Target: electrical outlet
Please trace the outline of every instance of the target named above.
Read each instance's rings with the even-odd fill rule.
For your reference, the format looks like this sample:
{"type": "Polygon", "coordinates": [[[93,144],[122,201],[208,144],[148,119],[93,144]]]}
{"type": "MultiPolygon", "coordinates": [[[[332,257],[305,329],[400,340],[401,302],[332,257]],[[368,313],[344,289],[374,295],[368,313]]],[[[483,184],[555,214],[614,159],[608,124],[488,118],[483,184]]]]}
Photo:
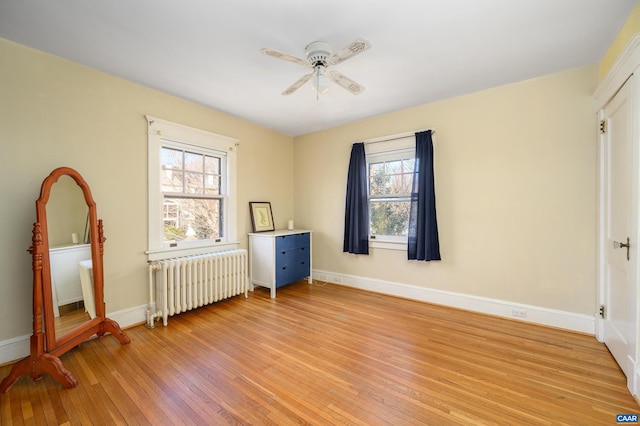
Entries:
{"type": "Polygon", "coordinates": [[[517,318],[527,318],[527,311],[524,309],[520,309],[512,308],[512,317],[517,318]]]}

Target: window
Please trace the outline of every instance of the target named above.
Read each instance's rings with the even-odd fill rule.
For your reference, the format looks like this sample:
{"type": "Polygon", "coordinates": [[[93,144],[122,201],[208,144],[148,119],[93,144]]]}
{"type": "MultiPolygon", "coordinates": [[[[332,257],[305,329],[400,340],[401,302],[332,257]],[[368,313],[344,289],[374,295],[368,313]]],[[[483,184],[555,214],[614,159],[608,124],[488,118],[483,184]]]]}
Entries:
{"type": "Polygon", "coordinates": [[[392,140],[394,141],[369,143],[366,147],[369,214],[370,227],[369,231],[371,247],[405,249],[407,241],[410,204],[415,154],[415,140],[413,136],[392,140]]]}
{"type": "Polygon", "coordinates": [[[151,260],[209,251],[216,248],[225,249],[230,245],[237,245],[235,215],[236,210],[235,177],[235,149],[238,143],[233,139],[151,117],[147,117],[149,124],[148,142],[149,206],[149,255],[151,260]]]}

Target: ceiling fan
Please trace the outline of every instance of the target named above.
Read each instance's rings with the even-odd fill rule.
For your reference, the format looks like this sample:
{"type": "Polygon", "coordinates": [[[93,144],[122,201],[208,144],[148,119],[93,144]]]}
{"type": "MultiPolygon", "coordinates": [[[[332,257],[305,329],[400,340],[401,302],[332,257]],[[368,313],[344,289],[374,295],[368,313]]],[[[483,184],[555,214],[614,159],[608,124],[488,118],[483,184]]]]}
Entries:
{"type": "Polygon", "coordinates": [[[309,44],[305,47],[305,52],[306,60],[284,53],[271,49],[265,48],[260,50],[261,53],[276,58],[300,64],[313,69],[311,73],[303,76],[282,92],[282,95],[289,95],[293,93],[308,81],[312,79],[312,85],[317,97],[328,90],[329,84],[329,80],[334,82],[356,96],[366,89],[361,85],[353,80],[334,70],[327,70],[330,66],[338,64],[370,48],[371,44],[367,40],[359,38],[343,48],[333,52],[329,43],[322,41],[316,41],[309,44]]]}

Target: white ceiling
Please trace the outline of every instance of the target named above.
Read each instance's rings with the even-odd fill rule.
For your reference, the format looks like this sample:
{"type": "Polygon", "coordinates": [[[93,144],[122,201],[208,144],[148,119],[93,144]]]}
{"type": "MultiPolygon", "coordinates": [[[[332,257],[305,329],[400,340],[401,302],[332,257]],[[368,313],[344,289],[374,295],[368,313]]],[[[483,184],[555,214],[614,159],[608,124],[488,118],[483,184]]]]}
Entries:
{"type": "Polygon", "coordinates": [[[638,0],[178,0],[0,0],[0,37],[220,110],[291,136],[295,136],[406,108],[600,61],[638,0]],[[334,83],[318,102],[308,83],[292,95],[282,97],[281,92],[309,70],[300,65],[259,54],[259,49],[267,47],[304,58],[304,46],[317,40],[327,41],[337,50],[360,36],[370,41],[373,48],[333,67],[367,88],[356,97],[334,83]]]}

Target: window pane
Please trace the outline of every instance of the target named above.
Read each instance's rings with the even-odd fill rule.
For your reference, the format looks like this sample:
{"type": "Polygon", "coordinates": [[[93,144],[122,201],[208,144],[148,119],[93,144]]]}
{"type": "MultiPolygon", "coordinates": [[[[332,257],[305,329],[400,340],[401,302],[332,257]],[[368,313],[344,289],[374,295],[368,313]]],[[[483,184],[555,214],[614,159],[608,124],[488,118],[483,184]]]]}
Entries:
{"type": "Polygon", "coordinates": [[[408,232],[409,210],[410,206],[410,201],[386,200],[370,200],[370,231],[371,235],[379,235],[406,236],[408,232]]]}
{"type": "Polygon", "coordinates": [[[168,148],[162,148],[162,191],[177,192],[183,192],[183,174],[181,173],[182,167],[183,153],[182,151],[168,148]]]}
{"type": "Polygon", "coordinates": [[[182,161],[183,157],[182,155],[183,151],[167,148],[162,148],[162,166],[163,170],[167,169],[182,170],[182,161]]]}
{"type": "Polygon", "coordinates": [[[205,180],[205,194],[210,195],[220,195],[220,187],[221,175],[206,175],[205,180]]]}
{"type": "Polygon", "coordinates": [[[222,237],[221,217],[222,207],[222,199],[189,199],[165,197],[164,202],[164,241],[200,240],[205,239],[218,238],[222,237]]]}
{"type": "Polygon", "coordinates": [[[370,175],[374,175],[384,173],[384,162],[381,162],[377,163],[370,163],[369,166],[369,173],[370,175]]]}
{"type": "Polygon", "coordinates": [[[403,162],[403,173],[408,173],[412,174],[414,170],[414,159],[412,158],[410,159],[404,159],[403,162]]]}
{"type": "Polygon", "coordinates": [[[406,188],[403,181],[403,175],[394,175],[390,176],[389,175],[387,190],[386,194],[392,195],[399,194],[407,194],[406,188]]]}
{"type": "Polygon", "coordinates": [[[204,159],[203,160],[203,155],[189,152],[185,152],[185,163],[184,167],[185,171],[193,171],[202,173],[204,165],[203,163],[204,159]]]}
{"type": "Polygon", "coordinates": [[[178,216],[179,206],[175,203],[170,201],[164,202],[164,212],[163,216],[164,226],[177,227],[178,225],[178,216]]]}
{"type": "Polygon", "coordinates": [[[394,174],[401,173],[402,171],[402,163],[401,159],[396,161],[390,161],[385,163],[386,167],[385,168],[385,172],[388,174],[394,174]]]}
{"type": "Polygon", "coordinates": [[[405,194],[409,194],[412,192],[413,178],[413,174],[405,174],[404,176],[403,174],[403,179],[402,184],[404,189],[403,192],[405,194]]]}
{"type": "Polygon", "coordinates": [[[384,173],[384,163],[374,163],[370,164],[369,171],[369,189],[370,195],[382,195],[386,194],[386,189],[388,181],[388,177],[384,173]]]}
{"type": "Polygon", "coordinates": [[[169,170],[163,170],[162,177],[162,192],[183,192],[183,172],[179,171],[169,170]]]}
{"type": "Polygon", "coordinates": [[[204,194],[204,189],[203,174],[194,172],[185,172],[185,193],[194,194],[204,194]]]}
{"type": "Polygon", "coordinates": [[[205,173],[214,174],[220,174],[220,163],[221,159],[216,157],[209,156],[205,156],[205,167],[204,171],[205,173]]]}
{"type": "Polygon", "coordinates": [[[413,177],[415,162],[414,157],[409,159],[403,159],[402,162],[403,163],[402,170],[403,175],[402,178],[402,186],[403,188],[402,193],[406,194],[410,194],[412,190],[413,177]]]}

